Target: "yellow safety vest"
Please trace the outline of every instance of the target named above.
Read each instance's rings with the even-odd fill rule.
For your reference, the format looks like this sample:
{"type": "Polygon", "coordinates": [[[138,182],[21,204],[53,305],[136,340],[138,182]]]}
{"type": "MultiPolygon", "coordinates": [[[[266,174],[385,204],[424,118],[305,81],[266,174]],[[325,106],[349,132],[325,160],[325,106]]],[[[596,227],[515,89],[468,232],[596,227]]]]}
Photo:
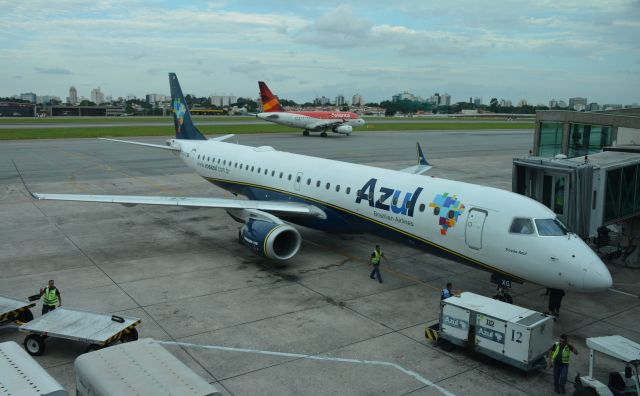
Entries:
{"type": "Polygon", "coordinates": [[[382,256],[382,252],[380,251],[374,250],[373,255],[373,256],[371,259],[372,264],[375,265],[379,265],[382,256]]]}
{"type": "MultiPolygon", "coordinates": [[[[563,364],[567,364],[569,363],[570,355],[570,348],[568,344],[563,348],[562,349],[562,362],[563,364]]],[[[553,352],[552,353],[551,359],[555,362],[555,360],[561,348],[560,347],[559,342],[556,342],[555,345],[556,346],[553,352]]]]}
{"type": "Polygon", "coordinates": [[[58,302],[57,289],[55,288],[51,289],[48,287],[44,289],[44,305],[53,306],[57,304],[58,302]]]}

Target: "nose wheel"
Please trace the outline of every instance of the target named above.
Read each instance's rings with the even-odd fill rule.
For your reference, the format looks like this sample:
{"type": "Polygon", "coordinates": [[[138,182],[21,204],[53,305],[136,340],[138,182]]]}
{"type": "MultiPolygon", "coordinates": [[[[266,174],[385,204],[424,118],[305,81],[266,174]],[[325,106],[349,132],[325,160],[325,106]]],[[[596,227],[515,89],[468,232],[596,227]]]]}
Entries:
{"type": "Polygon", "coordinates": [[[302,134],[304,135],[302,136],[309,136],[309,132],[308,130],[304,130],[302,134]]]}
{"type": "Polygon", "coordinates": [[[494,299],[505,302],[511,304],[513,303],[513,298],[511,295],[511,288],[512,284],[511,280],[503,278],[497,275],[492,274],[491,278],[491,282],[497,284],[497,293],[493,296],[493,300],[494,299]]]}
{"type": "Polygon", "coordinates": [[[323,131],[320,135],[322,137],[327,137],[327,133],[323,131]]]}

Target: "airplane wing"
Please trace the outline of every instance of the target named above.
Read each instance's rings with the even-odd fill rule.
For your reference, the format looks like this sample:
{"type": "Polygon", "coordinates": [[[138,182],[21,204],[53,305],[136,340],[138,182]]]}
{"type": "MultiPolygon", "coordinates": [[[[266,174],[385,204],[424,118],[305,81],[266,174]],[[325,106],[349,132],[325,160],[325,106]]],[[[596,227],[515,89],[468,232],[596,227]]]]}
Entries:
{"type": "MultiPolygon", "coordinates": [[[[160,145],[148,143],[136,142],[124,140],[115,139],[107,138],[99,138],[97,139],[115,142],[122,143],[137,145],[156,148],[169,150],[174,151],[182,151],[179,147],[164,145],[160,145]]],[[[227,134],[221,136],[209,139],[213,141],[223,141],[232,137],[236,134],[227,134]]]]}
{"type": "Polygon", "coordinates": [[[292,202],[272,201],[261,201],[217,198],[197,197],[174,197],[152,196],[110,195],[61,194],[35,193],[31,193],[34,199],[43,200],[76,201],[89,202],[118,203],[127,206],[133,206],[138,204],[193,207],[203,207],[229,209],[250,209],[283,214],[290,216],[326,218],[326,216],[324,212],[315,206],[292,202]]]}
{"type": "Polygon", "coordinates": [[[333,126],[340,125],[345,123],[345,120],[339,119],[332,119],[328,120],[323,120],[312,123],[306,126],[306,129],[311,130],[315,130],[321,128],[328,128],[333,126]]]}
{"type": "Polygon", "coordinates": [[[409,167],[401,170],[403,172],[413,174],[421,174],[427,171],[433,167],[427,162],[427,161],[418,142],[416,145],[418,164],[409,167]]]}

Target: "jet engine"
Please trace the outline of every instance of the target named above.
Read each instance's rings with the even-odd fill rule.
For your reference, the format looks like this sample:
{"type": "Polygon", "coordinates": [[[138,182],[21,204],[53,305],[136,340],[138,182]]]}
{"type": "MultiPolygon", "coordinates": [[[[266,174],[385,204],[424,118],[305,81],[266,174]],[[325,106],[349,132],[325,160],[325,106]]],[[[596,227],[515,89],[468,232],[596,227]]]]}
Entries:
{"type": "Polygon", "coordinates": [[[339,125],[341,126],[334,127],[333,130],[334,132],[342,134],[347,134],[347,135],[351,133],[353,129],[352,126],[348,125],[339,125]]]}
{"type": "Polygon", "coordinates": [[[270,221],[255,219],[251,219],[242,226],[239,232],[239,242],[248,247],[256,254],[272,259],[284,261],[291,258],[297,253],[301,245],[302,238],[299,232],[292,226],[285,224],[278,224],[270,221]]]}

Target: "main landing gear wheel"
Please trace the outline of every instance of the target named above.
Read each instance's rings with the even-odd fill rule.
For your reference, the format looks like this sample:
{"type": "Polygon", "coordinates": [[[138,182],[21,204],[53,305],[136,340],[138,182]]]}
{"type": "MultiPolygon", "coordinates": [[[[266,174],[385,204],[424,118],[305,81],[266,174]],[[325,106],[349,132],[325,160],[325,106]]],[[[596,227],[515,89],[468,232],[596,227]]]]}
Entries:
{"type": "Polygon", "coordinates": [[[29,334],[25,339],[23,343],[26,351],[33,356],[40,356],[44,353],[45,349],[45,345],[44,340],[40,335],[34,334],[29,334]]]}
{"type": "Polygon", "coordinates": [[[500,294],[496,294],[493,298],[494,299],[505,302],[511,304],[513,303],[513,299],[511,295],[507,293],[502,294],[498,293],[500,294]]]}
{"type": "Polygon", "coordinates": [[[323,132],[319,135],[322,137],[327,137],[327,133],[325,132],[323,132]]]}
{"type": "Polygon", "coordinates": [[[137,329],[133,328],[126,333],[122,336],[121,341],[122,343],[131,342],[138,340],[138,334],[137,329]]]}
{"type": "Polygon", "coordinates": [[[309,132],[308,130],[304,130],[303,132],[303,136],[309,136],[309,132]]]}

